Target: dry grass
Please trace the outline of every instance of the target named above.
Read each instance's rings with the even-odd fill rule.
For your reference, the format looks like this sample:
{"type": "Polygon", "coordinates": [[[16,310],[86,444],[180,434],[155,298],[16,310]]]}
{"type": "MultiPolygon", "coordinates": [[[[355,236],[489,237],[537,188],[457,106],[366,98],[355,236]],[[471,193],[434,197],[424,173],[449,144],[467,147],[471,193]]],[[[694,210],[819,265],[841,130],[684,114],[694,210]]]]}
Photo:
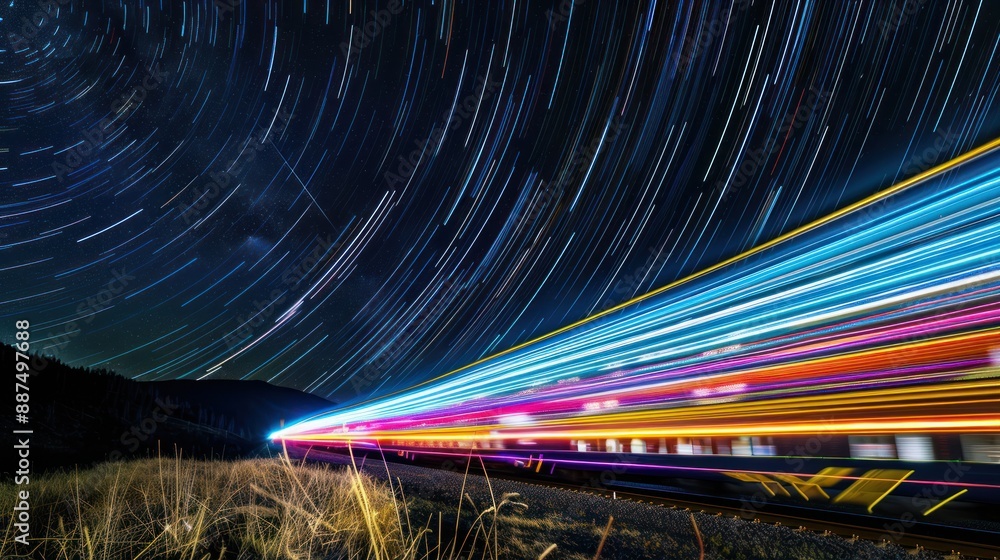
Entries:
{"type": "MultiPolygon", "coordinates": [[[[200,560],[221,558],[304,559],[340,558],[438,560],[462,557],[492,559],[500,558],[497,526],[499,512],[519,507],[515,495],[505,495],[479,512],[467,533],[442,543],[440,527],[411,526],[402,492],[352,469],[342,470],[297,464],[283,458],[211,463],[186,459],[159,459],[103,464],[84,472],[43,475],[31,480],[31,552],[14,542],[14,527],[4,522],[0,558],[23,555],[47,559],[181,559],[200,560]]],[[[0,486],[0,512],[11,512],[18,487],[8,482],[0,486]]]]}
{"type": "MultiPolygon", "coordinates": [[[[0,482],[0,558],[28,557],[49,560],[143,559],[190,560],[236,559],[495,560],[502,558],[586,560],[605,558],[765,558],[814,557],[901,558],[906,552],[771,527],[761,534],[742,522],[662,511],[667,517],[648,518],[652,511],[638,511],[635,504],[619,512],[633,520],[619,524],[617,515],[598,522],[611,502],[601,502],[598,511],[568,511],[563,495],[533,495],[531,512],[513,490],[522,491],[517,484],[489,480],[472,482],[467,471],[461,481],[460,499],[453,503],[438,492],[407,497],[386,464],[386,482],[380,482],[350,462],[347,468],[295,462],[282,458],[209,462],[186,459],[157,459],[103,464],[85,471],[37,476],[31,479],[31,540],[28,548],[16,543],[11,518],[18,486],[0,482]]],[[[418,489],[424,482],[410,479],[408,489],[418,489]]],[[[936,556],[921,552],[921,559],[936,556]]]]}

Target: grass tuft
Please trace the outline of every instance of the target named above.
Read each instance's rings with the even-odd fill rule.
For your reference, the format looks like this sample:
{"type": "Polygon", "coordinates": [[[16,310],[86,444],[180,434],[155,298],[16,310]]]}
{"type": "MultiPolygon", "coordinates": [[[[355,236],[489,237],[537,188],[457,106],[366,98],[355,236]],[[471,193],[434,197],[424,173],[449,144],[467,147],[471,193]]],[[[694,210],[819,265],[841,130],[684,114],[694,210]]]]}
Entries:
{"type": "MultiPolygon", "coordinates": [[[[474,552],[477,558],[498,559],[496,513],[505,508],[524,506],[507,495],[479,514],[469,533],[443,544],[429,523],[423,527],[410,526],[401,489],[374,480],[354,467],[346,470],[294,462],[285,457],[230,462],[164,458],[102,464],[85,471],[47,474],[34,478],[30,484],[31,518],[31,551],[15,543],[12,523],[4,523],[0,557],[27,556],[48,559],[151,559],[204,560],[228,558],[290,559],[366,559],[447,560],[474,552]]],[[[8,482],[0,485],[0,511],[12,511],[18,487],[8,482]]]]}

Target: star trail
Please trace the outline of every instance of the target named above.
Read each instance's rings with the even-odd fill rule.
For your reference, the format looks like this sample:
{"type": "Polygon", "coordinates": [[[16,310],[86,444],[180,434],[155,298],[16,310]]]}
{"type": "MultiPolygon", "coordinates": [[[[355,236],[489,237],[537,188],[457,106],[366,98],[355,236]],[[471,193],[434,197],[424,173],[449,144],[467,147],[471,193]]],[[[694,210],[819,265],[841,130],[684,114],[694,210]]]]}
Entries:
{"type": "MultiPolygon", "coordinates": [[[[999,137],[1000,8],[984,1],[897,2],[516,0],[510,1],[173,1],[5,0],[0,7],[0,315],[0,332],[13,336],[14,319],[31,317],[34,348],[75,366],[110,368],[135,379],[260,379],[352,403],[393,394],[331,419],[340,423],[393,416],[381,406],[406,406],[415,419],[448,401],[469,417],[498,407],[513,419],[541,406],[619,414],[623,426],[642,426],[644,403],[701,400],[724,416],[733,396],[761,391],[791,400],[809,394],[802,372],[808,369],[825,385],[905,395],[918,375],[964,382],[955,397],[974,399],[980,390],[966,374],[985,365],[969,348],[990,346],[996,321],[996,156],[988,153],[953,162],[999,137]],[[412,387],[471,364],[467,375],[438,379],[433,396],[412,387]],[[878,352],[894,343],[913,348],[899,364],[878,352]],[[712,377],[710,392],[694,380],[712,377]],[[541,344],[518,346],[552,332],[541,344]]],[[[976,418],[957,414],[940,418],[976,430],[976,418]]],[[[582,421],[575,429],[588,436],[600,429],[582,421]]],[[[845,415],[854,430],[869,420],[845,415]]]]}

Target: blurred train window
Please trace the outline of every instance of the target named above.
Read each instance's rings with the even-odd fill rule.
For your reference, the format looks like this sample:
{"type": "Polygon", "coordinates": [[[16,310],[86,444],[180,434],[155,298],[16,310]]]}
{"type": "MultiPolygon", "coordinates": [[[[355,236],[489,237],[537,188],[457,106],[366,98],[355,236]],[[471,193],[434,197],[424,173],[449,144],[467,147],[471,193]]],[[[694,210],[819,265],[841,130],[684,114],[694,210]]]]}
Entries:
{"type": "Polygon", "coordinates": [[[678,438],[677,447],[677,454],[686,455],[690,455],[694,454],[693,450],[693,446],[690,442],[688,438],[678,438]]]}
{"type": "Polygon", "coordinates": [[[772,456],[776,455],[776,448],[773,442],[773,438],[769,436],[766,439],[758,436],[751,439],[752,445],[752,455],[757,456],[772,456]]]}
{"type": "Polygon", "coordinates": [[[934,460],[933,442],[929,436],[906,435],[896,435],[895,440],[898,458],[902,460],[917,461],[925,461],[934,460]]]}
{"type": "Polygon", "coordinates": [[[712,438],[701,438],[693,440],[692,445],[693,454],[700,455],[709,454],[713,454],[712,438]]]}
{"type": "Polygon", "coordinates": [[[632,439],[630,443],[630,453],[647,453],[647,446],[645,441],[641,439],[632,439]]]}
{"type": "Polygon", "coordinates": [[[658,454],[668,454],[669,451],[666,438],[659,438],[658,447],[658,454]]]}
{"type": "Polygon", "coordinates": [[[849,436],[849,443],[850,453],[852,458],[896,458],[896,451],[893,436],[849,436]]]}
{"type": "Polygon", "coordinates": [[[753,455],[750,438],[745,436],[732,440],[731,447],[733,456],[749,456],[753,455]]]}
{"type": "Polygon", "coordinates": [[[1000,435],[990,434],[977,434],[973,435],[960,435],[963,456],[966,461],[1000,463],[1000,435]]]}
{"type": "Polygon", "coordinates": [[[623,447],[621,443],[616,439],[612,438],[606,440],[606,451],[608,452],[619,453],[623,452],[623,447]]]}

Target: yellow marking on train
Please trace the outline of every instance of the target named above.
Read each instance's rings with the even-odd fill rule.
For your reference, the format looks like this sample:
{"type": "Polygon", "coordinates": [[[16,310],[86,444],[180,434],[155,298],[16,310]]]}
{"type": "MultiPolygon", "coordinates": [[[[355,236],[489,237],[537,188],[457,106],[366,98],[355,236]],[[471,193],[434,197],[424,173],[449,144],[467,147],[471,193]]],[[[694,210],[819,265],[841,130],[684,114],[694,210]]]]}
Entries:
{"type": "Polygon", "coordinates": [[[853,484],[834,498],[832,503],[846,502],[864,505],[868,502],[867,509],[869,513],[873,513],[873,508],[898,487],[901,483],[916,471],[911,470],[907,471],[896,469],[874,469],[869,471],[853,484]]]}
{"type": "Polygon", "coordinates": [[[789,492],[778,482],[765,475],[757,473],[735,472],[725,472],[724,474],[743,482],[754,483],[759,483],[768,492],[773,496],[779,493],[786,497],[790,496],[789,492]]]}
{"type": "Polygon", "coordinates": [[[964,494],[969,491],[967,489],[963,489],[955,494],[941,501],[927,510],[922,513],[923,516],[927,516],[946,504],[958,497],[964,494]]]}
{"type": "Polygon", "coordinates": [[[829,499],[829,495],[825,492],[823,488],[832,486],[836,484],[845,477],[851,474],[856,469],[847,467],[828,467],[823,469],[818,473],[807,480],[803,476],[787,474],[773,474],[774,478],[790,485],[807,501],[810,499],[808,493],[813,493],[817,492],[826,499],[829,499]]]}

